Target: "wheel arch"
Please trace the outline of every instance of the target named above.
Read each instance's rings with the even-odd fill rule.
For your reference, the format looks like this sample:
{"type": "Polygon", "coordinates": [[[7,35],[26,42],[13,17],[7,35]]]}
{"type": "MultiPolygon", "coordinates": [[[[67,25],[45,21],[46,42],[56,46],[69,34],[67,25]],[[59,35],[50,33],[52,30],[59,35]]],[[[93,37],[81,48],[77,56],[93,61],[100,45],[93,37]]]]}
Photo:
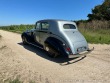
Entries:
{"type": "MultiPolygon", "coordinates": [[[[63,42],[62,41],[56,38],[52,37],[48,37],[45,41],[44,43],[46,46],[50,46],[51,47],[58,52],[59,52],[63,55],[65,56],[69,55],[66,53],[65,47],[64,49],[63,42]]],[[[44,46],[44,48],[45,48],[45,47],[44,46]]]]}
{"type": "Polygon", "coordinates": [[[25,33],[24,31],[21,36],[21,37],[25,36],[26,38],[27,34],[26,31],[25,33]]]}

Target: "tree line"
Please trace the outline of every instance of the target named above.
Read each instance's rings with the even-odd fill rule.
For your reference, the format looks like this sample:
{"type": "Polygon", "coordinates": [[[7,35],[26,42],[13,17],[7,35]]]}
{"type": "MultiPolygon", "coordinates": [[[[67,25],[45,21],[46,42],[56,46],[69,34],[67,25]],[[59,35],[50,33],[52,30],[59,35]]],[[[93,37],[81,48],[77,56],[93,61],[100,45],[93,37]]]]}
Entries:
{"type": "Polygon", "coordinates": [[[92,8],[92,14],[88,14],[88,16],[89,20],[88,18],[89,21],[94,20],[105,20],[109,21],[110,19],[110,0],[104,0],[104,2],[100,5],[95,6],[93,10],[92,8]]]}
{"type": "Polygon", "coordinates": [[[100,5],[95,6],[92,10],[92,13],[87,15],[88,19],[86,20],[81,20],[75,21],[77,24],[79,28],[83,28],[88,29],[86,28],[99,29],[110,29],[110,0],[104,0],[102,4],[100,5]]]}

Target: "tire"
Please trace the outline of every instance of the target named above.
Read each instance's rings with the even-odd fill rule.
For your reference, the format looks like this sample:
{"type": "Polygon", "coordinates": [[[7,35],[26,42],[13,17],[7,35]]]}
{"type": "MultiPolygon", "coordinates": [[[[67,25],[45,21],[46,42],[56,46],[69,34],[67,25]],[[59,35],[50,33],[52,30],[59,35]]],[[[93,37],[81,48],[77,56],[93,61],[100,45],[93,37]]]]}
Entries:
{"type": "Polygon", "coordinates": [[[22,36],[22,41],[24,45],[25,45],[29,44],[27,42],[27,40],[25,36],[22,36]]]}
{"type": "Polygon", "coordinates": [[[52,58],[55,58],[59,56],[59,53],[55,51],[55,50],[48,46],[45,46],[45,50],[48,52],[48,56],[52,58]]]}

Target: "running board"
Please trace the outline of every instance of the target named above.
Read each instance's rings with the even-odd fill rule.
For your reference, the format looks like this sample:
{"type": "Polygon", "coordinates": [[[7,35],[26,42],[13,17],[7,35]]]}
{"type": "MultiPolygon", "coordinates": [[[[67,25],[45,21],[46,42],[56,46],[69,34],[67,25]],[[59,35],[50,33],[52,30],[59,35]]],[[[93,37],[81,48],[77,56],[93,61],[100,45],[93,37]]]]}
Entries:
{"type": "Polygon", "coordinates": [[[43,47],[41,47],[32,43],[31,43],[27,41],[28,44],[32,45],[41,49],[43,49],[43,47]]]}

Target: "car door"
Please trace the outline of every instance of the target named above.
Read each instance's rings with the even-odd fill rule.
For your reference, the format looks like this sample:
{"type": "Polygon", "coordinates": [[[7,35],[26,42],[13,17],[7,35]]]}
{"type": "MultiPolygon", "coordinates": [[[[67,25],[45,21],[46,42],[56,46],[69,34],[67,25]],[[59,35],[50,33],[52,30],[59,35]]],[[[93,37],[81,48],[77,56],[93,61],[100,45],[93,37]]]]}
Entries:
{"type": "Polygon", "coordinates": [[[40,32],[39,31],[41,27],[41,23],[39,22],[37,22],[35,26],[34,37],[35,42],[38,42],[36,43],[40,42],[40,32]]]}
{"type": "Polygon", "coordinates": [[[41,24],[41,28],[39,32],[40,37],[39,35],[39,40],[40,44],[44,45],[44,41],[49,37],[48,29],[49,31],[49,23],[47,22],[43,22],[39,23],[41,24]]]}

